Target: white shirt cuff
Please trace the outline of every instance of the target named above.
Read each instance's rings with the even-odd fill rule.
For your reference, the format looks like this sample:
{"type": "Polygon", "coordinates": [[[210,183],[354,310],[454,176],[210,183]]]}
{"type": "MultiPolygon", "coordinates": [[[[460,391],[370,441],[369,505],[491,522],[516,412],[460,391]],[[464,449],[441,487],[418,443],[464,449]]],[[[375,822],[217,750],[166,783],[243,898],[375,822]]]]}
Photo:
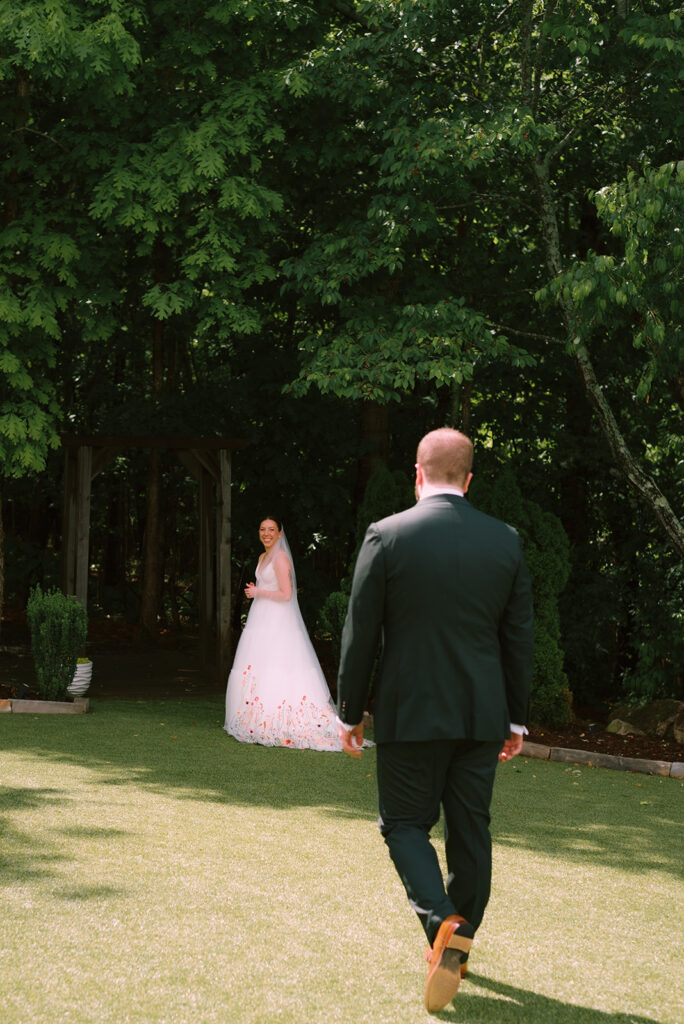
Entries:
{"type": "MultiPolygon", "coordinates": [[[[526,726],[512,723],[510,725],[510,731],[519,734],[528,735],[529,731],[526,726]]],[[[356,726],[342,721],[337,715],[336,717],[337,724],[342,727],[348,732],[352,731],[356,726]]]]}
{"type": "MultiPolygon", "coordinates": [[[[347,732],[351,732],[356,726],[344,722],[336,715],[336,720],[338,725],[344,728],[347,732]]],[[[361,724],[360,722],[356,724],[361,724]]]]}

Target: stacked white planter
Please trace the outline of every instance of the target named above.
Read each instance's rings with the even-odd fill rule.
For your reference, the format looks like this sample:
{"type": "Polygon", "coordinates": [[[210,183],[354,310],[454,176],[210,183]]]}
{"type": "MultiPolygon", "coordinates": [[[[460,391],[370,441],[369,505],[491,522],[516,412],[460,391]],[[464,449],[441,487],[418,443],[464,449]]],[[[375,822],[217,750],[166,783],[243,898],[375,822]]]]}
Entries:
{"type": "Polygon", "coordinates": [[[91,660],[83,663],[77,663],[75,673],[72,681],[67,688],[67,692],[73,696],[83,696],[89,688],[91,681],[93,664],[91,660]]]}

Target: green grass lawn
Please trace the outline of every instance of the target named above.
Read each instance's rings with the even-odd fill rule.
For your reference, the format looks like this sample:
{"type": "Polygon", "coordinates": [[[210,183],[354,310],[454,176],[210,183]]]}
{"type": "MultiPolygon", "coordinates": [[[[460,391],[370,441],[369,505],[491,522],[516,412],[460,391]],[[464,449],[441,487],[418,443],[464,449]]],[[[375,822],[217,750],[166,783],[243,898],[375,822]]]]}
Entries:
{"type": "MultiPolygon", "coordinates": [[[[412,1024],[434,1019],[423,1010],[424,942],[376,827],[374,751],[357,761],[339,754],[242,746],[222,732],[223,704],[219,698],[164,701],[93,701],[87,716],[0,715],[0,1018],[4,1024],[166,1022],[170,1024],[245,1022],[412,1024]]],[[[493,810],[495,872],[492,899],[471,956],[471,972],[452,1005],[438,1018],[465,1024],[682,1024],[682,781],[518,759],[499,768],[493,810]]]]}

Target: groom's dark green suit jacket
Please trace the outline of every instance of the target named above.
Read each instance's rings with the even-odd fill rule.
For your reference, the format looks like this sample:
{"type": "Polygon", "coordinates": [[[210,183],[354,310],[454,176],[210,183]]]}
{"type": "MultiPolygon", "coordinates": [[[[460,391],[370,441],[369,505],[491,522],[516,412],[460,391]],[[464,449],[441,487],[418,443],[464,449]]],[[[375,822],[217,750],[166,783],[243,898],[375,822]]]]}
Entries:
{"type": "Polygon", "coordinates": [[[465,498],[447,493],[424,498],[412,508],[370,525],[357,560],[349,606],[343,632],[338,687],[338,712],[342,721],[352,725],[362,721],[376,654],[381,647],[381,659],[374,696],[374,725],[376,742],[448,739],[505,740],[510,734],[510,722],[526,725],[532,665],[533,631],[530,581],[516,532],[505,524],[474,509],[465,498]]]}

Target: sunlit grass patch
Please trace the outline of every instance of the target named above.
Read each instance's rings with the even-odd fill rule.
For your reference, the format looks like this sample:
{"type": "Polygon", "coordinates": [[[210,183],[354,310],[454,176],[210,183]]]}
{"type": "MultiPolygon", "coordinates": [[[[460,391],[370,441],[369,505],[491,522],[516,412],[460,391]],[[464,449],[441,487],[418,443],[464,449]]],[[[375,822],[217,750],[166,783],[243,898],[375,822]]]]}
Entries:
{"type": "MultiPolygon", "coordinates": [[[[96,701],[87,716],[3,716],[0,720],[0,883],[0,986],[3,1024],[161,1022],[180,1024],[223,1022],[415,1022],[430,1019],[423,1009],[424,943],[376,827],[374,751],[358,762],[339,754],[243,746],[223,733],[221,701],[181,701],[96,701]]],[[[495,874],[492,900],[473,950],[471,974],[442,1020],[582,1024],[675,1024],[679,1019],[678,975],[682,895],[680,844],[682,785],[677,780],[566,766],[519,759],[500,768],[493,808],[495,874]]]]}

